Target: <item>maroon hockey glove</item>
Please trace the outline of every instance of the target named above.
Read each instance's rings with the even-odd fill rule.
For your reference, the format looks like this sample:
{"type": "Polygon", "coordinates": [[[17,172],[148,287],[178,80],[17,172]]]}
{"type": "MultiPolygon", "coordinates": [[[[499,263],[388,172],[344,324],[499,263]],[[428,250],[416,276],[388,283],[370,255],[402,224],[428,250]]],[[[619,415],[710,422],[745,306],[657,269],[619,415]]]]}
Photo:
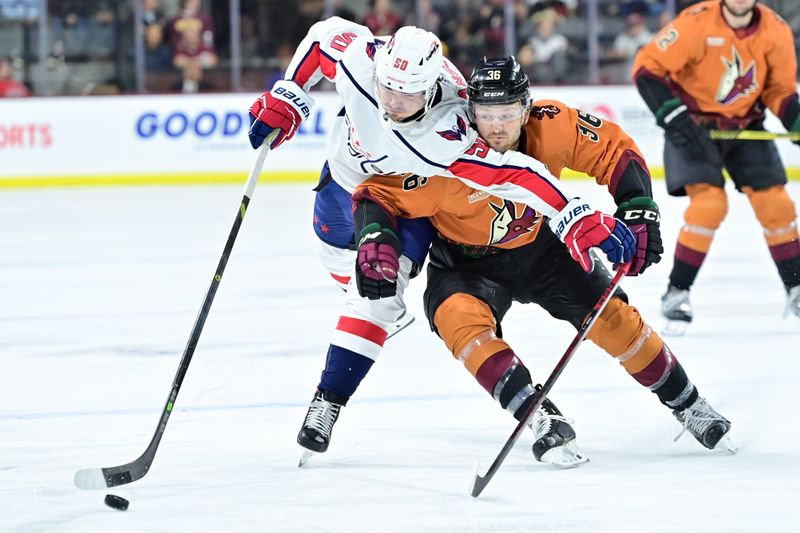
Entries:
{"type": "Polygon", "coordinates": [[[591,208],[588,203],[578,198],[573,198],[558,214],[549,221],[550,227],[555,234],[566,246],[572,258],[579,263],[585,272],[590,273],[594,268],[594,261],[589,251],[591,247],[599,247],[606,255],[609,261],[616,264],[629,262],[636,251],[636,240],[628,227],[621,221],[591,208]]]}
{"type": "Polygon", "coordinates": [[[266,92],[255,101],[250,109],[250,121],[249,140],[254,149],[259,148],[270,133],[279,128],[280,132],[270,145],[273,150],[285,141],[290,139],[294,136],[302,121],[308,117],[314,102],[298,85],[291,81],[281,80],[274,85],[271,91],[266,92]]]}
{"type": "Polygon", "coordinates": [[[356,278],[359,294],[370,299],[379,299],[396,295],[396,285],[399,268],[399,257],[401,249],[399,240],[393,229],[382,227],[377,223],[371,223],[363,228],[361,232],[358,251],[356,278]]]}
{"type": "Polygon", "coordinates": [[[641,273],[652,264],[660,261],[664,250],[660,233],[660,218],[658,206],[650,197],[637,197],[620,204],[615,216],[625,222],[633,233],[636,239],[636,250],[631,262],[631,265],[626,275],[635,276],[641,273]]]}

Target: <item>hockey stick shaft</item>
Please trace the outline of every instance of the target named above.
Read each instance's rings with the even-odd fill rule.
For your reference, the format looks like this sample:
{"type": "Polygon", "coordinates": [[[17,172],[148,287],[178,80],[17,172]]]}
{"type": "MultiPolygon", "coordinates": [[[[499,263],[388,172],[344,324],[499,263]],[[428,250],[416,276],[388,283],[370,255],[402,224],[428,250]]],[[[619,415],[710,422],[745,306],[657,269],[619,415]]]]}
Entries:
{"type": "Polygon", "coordinates": [[[540,408],[546,397],[581,343],[587,336],[591,328],[610,300],[614,292],[629,269],[630,263],[622,265],[579,329],[576,335],[548,378],[537,393],[516,427],[496,458],[484,475],[476,474],[472,484],[470,493],[474,497],[478,497],[494,476],[530,421],[536,411],[540,408]]]}
{"type": "Polygon", "coordinates": [[[178,394],[199,340],[216,293],[259,176],[268,151],[270,142],[280,130],[275,130],[272,134],[258,150],[256,159],[250,172],[237,213],[215,272],[193,327],[171,387],[169,395],[160,417],[159,423],[151,440],[143,454],[132,462],[114,467],[82,469],[75,473],[74,481],[77,487],[83,489],[94,489],[124,485],[140,479],[149,471],[174,406],[178,394]]]}
{"type": "Polygon", "coordinates": [[[754,130],[710,130],[710,135],[711,139],[718,140],[744,140],[769,141],[779,139],[787,139],[793,141],[800,140],[800,133],[794,132],[777,133],[768,131],[754,130]]]}

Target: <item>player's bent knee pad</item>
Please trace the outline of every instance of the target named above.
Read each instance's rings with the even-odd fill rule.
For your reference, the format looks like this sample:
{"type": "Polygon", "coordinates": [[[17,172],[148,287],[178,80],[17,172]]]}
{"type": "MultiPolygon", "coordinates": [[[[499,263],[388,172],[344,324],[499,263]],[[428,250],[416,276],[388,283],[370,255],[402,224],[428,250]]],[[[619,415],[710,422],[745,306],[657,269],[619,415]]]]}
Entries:
{"type": "Polygon", "coordinates": [[[493,313],[487,304],[476,297],[463,293],[457,293],[446,299],[437,309],[434,316],[434,321],[439,335],[453,355],[464,363],[474,376],[482,364],[495,353],[508,348],[507,344],[496,336],[496,323],[493,313]]]}
{"type": "Polygon", "coordinates": [[[724,219],[728,210],[728,204],[727,197],[723,188],[706,184],[694,184],[685,186],[690,199],[690,205],[686,210],[684,216],[686,224],[716,230],[724,219]]]}
{"type": "Polygon", "coordinates": [[[663,342],[657,334],[642,319],[637,309],[627,304],[620,299],[616,297],[611,300],[590,331],[588,338],[618,360],[622,364],[627,368],[632,365],[636,366],[648,364],[662,348],[663,342]]]}
{"type": "Polygon", "coordinates": [[[784,185],[776,185],[762,190],[754,191],[749,188],[743,190],[748,197],[755,214],[762,226],[767,230],[774,231],[783,229],[792,224],[797,217],[794,203],[785,189],[784,185]]]}

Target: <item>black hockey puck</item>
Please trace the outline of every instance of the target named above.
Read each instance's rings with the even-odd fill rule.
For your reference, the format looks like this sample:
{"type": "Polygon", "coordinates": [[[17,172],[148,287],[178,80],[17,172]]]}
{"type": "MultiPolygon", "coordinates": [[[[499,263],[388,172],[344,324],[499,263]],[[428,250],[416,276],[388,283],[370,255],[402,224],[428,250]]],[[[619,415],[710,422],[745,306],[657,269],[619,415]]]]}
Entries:
{"type": "Polygon", "coordinates": [[[129,501],[119,496],[111,494],[107,494],[104,501],[106,505],[120,511],[126,511],[129,506],[129,501]]]}

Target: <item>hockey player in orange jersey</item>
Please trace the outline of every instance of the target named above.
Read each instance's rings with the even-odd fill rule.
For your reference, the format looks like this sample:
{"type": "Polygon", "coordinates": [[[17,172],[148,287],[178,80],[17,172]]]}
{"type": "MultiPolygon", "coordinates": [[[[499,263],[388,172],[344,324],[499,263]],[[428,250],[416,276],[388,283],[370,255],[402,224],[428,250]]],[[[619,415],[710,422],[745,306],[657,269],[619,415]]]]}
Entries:
{"type": "Polygon", "coordinates": [[[753,0],[709,0],[687,8],[638,53],[633,70],[637,88],[665,132],[664,157],[668,192],[674,196],[688,195],[691,201],[684,215],[685,223],[679,235],[668,289],[662,298],[662,313],[668,321],[665,333],[682,334],[693,317],[689,292],[708,252],[715,232],[726,215],[727,205],[722,168],[726,169],[737,190],[746,194],[761,225],[771,254],[787,293],[786,315],[800,315],[800,248],[794,203],[785,190],[786,175],[773,142],[735,141],[711,141],[707,129],[739,129],[762,130],[765,106],[780,118],[787,130],[800,133],[800,106],[796,89],[797,66],[791,29],[775,12],[753,0]]]}
{"type": "MultiPolygon", "coordinates": [[[[554,234],[560,229],[557,217],[548,221],[527,206],[503,200],[448,178],[410,175],[403,181],[376,175],[356,189],[354,209],[357,234],[386,234],[384,256],[396,255],[401,248],[393,230],[395,217],[429,217],[438,231],[431,248],[425,304],[428,321],[454,355],[501,405],[519,418],[533,398],[535,389],[529,372],[502,336],[500,322],[513,301],[538,304],[554,316],[578,328],[612,279],[605,267],[588,253],[573,261],[578,252],[565,248],[554,234]]],[[[544,162],[556,177],[566,167],[589,174],[610,191],[618,206],[616,217],[625,221],[637,237],[637,253],[631,261],[629,275],[639,275],[662,255],[658,208],[652,199],[649,173],[637,146],[617,125],[552,100],[530,103],[528,79],[513,57],[480,61],[468,84],[470,116],[482,138],[496,151],[519,150],[544,162]]],[[[615,357],[636,381],[651,390],[701,444],[711,449],[718,446],[736,451],[726,435],[731,425],[704,400],[668,347],[627,302],[628,298],[620,289],[603,312],[587,337],[615,357]]],[[[359,269],[380,271],[383,258],[359,255],[359,269]]],[[[564,439],[575,438],[570,428],[564,439]]]]}

